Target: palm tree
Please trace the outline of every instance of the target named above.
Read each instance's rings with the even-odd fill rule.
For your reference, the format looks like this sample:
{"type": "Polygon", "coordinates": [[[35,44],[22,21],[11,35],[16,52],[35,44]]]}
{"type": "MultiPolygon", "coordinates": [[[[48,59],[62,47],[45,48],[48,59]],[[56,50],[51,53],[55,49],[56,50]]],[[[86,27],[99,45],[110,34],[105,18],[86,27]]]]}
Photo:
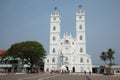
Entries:
{"type": "Polygon", "coordinates": [[[102,61],[103,60],[105,63],[106,66],[106,61],[108,58],[106,53],[104,52],[102,52],[100,57],[102,61]]]}
{"type": "Polygon", "coordinates": [[[115,54],[114,49],[113,51],[110,47],[110,49],[108,49],[107,54],[107,56],[110,62],[110,64],[113,64],[112,60],[113,61],[114,61],[114,57],[113,54],[115,54]]]}

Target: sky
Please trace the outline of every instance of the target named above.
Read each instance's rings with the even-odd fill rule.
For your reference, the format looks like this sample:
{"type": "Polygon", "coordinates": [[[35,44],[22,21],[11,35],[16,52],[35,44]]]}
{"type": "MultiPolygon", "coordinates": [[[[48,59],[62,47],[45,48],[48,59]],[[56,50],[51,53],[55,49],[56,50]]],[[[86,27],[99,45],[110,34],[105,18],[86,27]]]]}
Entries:
{"type": "Polygon", "coordinates": [[[0,50],[6,49],[10,48],[11,45],[18,42],[27,41],[27,40],[32,41],[34,40],[40,42],[44,47],[47,53],[49,52],[49,48],[50,24],[50,14],[54,12],[54,7],[56,6],[61,18],[61,35],[62,37],[65,32],[67,32],[71,33],[74,38],[75,36],[75,12],[79,10],[78,6],[82,4],[82,10],[84,10],[86,14],[86,34],[87,50],[88,54],[90,54],[92,59],[92,63],[95,64],[104,64],[104,62],[99,58],[100,54],[104,51],[106,51],[110,48],[112,48],[115,52],[115,56],[114,54],[116,64],[120,64],[120,15],[120,0],[0,0],[0,50]]]}

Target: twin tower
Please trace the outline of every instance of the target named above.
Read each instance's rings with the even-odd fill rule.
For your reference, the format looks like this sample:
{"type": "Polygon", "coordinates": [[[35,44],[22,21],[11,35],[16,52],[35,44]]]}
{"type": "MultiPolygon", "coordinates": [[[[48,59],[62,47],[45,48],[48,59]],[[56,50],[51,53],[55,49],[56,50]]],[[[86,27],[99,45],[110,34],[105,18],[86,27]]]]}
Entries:
{"type": "Polygon", "coordinates": [[[86,43],[85,26],[85,13],[80,7],[80,9],[77,13],[76,11],[76,38],[74,38],[70,35],[72,34],[65,33],[63,37],[62,38],[60,34],[61,32],[61,28],[60,23],[61,25],[60,16],[56,9],[55,9],[54,13],[51,14],[50,19],[50,37],[49,52],[47,56],[46,55],[45,64],[45,68],[44,66],[45,71],[58,70],[64,70],[72,72],[84,72],[84,71],[88,72],[92,72],[92,64],[90,55],[87,54],[86,47],[86,43]]]}

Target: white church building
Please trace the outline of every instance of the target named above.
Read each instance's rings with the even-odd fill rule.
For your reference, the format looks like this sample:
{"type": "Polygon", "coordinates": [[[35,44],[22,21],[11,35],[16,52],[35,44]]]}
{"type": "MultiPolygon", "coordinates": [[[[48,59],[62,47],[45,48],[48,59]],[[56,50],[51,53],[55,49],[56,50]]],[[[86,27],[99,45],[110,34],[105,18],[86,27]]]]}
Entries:
{"type": "Polygon", "coordinates": [[[89,54],[87,54],[86,47],[86,39],[85,22],[85,12],[80,8],[81,9],[77,12],[76,13],[76,38],[73,38],[71,34],[65,33],[62,38],[61,35],[61,28],[60,24],[61,24],[60,16],[57,10],[55,8],[54,14],[53,12],[50,16],[50,39],[49,50],[49,54],[46,56],[44,68],[45,71],[58,70],[60,70],[64,68],[67,70],[71,71],[72,72],[85,72],[83,71],[89,72],[91,71],[92,73],[92,65],[91,58],[89,54]]]}

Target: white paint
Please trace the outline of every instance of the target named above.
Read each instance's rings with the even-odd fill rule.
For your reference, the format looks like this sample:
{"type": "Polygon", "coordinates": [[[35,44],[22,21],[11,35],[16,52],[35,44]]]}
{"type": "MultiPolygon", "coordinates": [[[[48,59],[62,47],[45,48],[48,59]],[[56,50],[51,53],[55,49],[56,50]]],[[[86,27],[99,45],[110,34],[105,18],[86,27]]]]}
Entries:
{"type": "Polygon", "coordinates": [[[58,12],[56,10],[52,15],[51,13],[50,20],[50,46],[49,53],[46,57],[45,62],[45,68],[44,66],[45,71],[58,70],[59,70],[62,65],[66,66],[66,69],[70,70],[72,72],[82,72],[86,71],[87,72],[91,71],[92,73],[92,64],[90,55],[87,54],[86,47],[86,38],[85,31],[86,33],[85,28],[85,13],[81,10],[77,12],[76,13],[76,38],[73,38],[71,34],[66,32],[62,38],[60,35],[61,31],[60,24],[61,20],[60,22],[60,16],[58,12]]]}

